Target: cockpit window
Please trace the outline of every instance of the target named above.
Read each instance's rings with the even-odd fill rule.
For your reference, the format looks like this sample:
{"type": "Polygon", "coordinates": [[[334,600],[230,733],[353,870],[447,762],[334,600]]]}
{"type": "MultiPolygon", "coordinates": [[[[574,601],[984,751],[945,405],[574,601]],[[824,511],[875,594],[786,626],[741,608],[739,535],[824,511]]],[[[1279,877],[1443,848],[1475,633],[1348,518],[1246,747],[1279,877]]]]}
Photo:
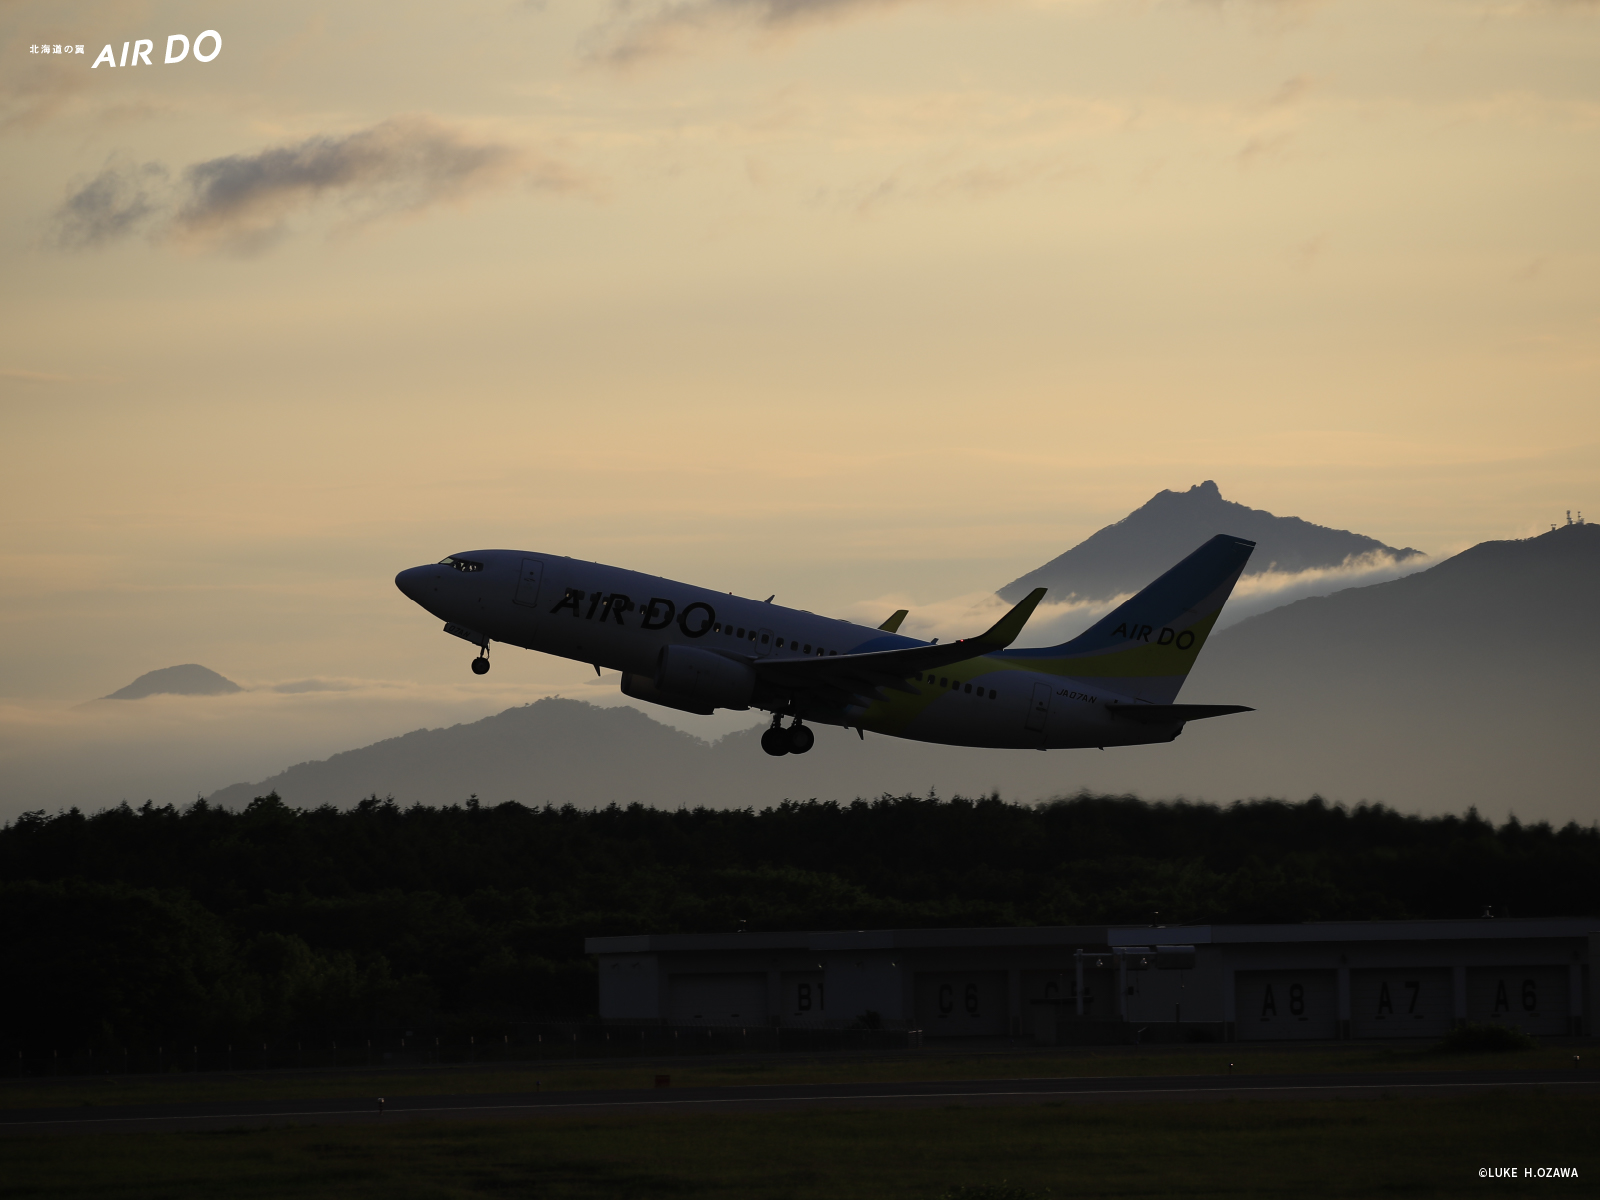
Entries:
{"type": "Polygon", "coordinates": [[[461,572],[476,572],[484,569],[484,563],[455,556],[451,556],[441,561],[440,565],[448,565],[461,572]]]}

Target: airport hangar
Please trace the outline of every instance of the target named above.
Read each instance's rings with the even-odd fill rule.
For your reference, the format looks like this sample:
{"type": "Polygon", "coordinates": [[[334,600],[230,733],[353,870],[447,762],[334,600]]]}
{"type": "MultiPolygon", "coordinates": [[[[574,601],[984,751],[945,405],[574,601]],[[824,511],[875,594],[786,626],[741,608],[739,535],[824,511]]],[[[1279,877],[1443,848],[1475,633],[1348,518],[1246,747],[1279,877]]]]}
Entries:
{"type": "Polygon", "coordinates": [[[1047,1044],[1195,1041],[1435,1038],[1465,1023],[1502,1024],[1539,1037],[1593,1036],[1597,1027],[1590,967],[1600,952],[1600,918],[1484,919],[1159,927],[1048,927],[614,936],[587,938],[586,951],[598,960],[600,1018],[620,1026],[846,1028],[863,1025],[921,1031],[925,1037],[1024,1037],[1047,1044]]]}

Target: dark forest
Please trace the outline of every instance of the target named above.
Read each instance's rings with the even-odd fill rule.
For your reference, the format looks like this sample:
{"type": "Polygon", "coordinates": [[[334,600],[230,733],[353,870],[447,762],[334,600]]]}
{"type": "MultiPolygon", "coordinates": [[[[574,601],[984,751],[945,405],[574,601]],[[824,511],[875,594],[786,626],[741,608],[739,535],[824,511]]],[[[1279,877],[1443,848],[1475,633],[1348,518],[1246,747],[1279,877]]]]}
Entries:
{"type": "Polygon", "coordinates": [[[494,806],[402,807],[374,797],[349,810],[296,810],[272,794],[235,813],[204,804],[26,814],[0,830],[0,945],[8,984],[0,993],[5,1038],[20,1047],[150,1045],[169,1039],[282,1038],[332,1029],[467,1029],[495,1022],[582,1018],[595,1011],[594,971],[582,953],[584,936],[615,933],[1052,924],[1163,924],[1572,915],[1600,913],[1600,828],[1492,823],[1476,815],[1418,818],[1382,806],[1256,801],[1228,806],[1086,796],[1030,807],[997,800],[890,797],[847,804],[802,802],[759,811],[494,806]]]}

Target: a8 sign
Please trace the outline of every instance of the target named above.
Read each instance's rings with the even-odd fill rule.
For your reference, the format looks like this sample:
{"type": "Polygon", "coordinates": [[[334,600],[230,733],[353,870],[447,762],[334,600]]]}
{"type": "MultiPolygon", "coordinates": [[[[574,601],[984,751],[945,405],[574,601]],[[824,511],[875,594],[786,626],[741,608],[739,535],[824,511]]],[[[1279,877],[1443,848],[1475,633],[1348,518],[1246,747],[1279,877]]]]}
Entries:
{"type": "Polygon", "coordinates": [[[1293,971],[1289,972],[1239,972],[1236,978],[1235,1030],[1238,1038],[1260,1040],[1289,1040],[1330,1038],[1334,1035],[1337,1009],[1336,977],[1333,971],[1293,971]]]}

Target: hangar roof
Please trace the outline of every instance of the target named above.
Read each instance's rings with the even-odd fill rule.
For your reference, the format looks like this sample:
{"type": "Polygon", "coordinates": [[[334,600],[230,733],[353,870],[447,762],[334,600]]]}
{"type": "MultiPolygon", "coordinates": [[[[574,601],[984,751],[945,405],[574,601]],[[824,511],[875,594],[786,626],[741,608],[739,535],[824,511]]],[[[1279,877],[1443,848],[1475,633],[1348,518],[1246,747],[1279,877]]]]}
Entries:
{"type": "Polygon", "coordinates": [[[1600,930],[1600,917],[1312,922],[1297,924],[1149,926],[1052,926],[948,929],[906,929],[764,933],[648,934],[586,938],[585,949],[588,954],[802,950],[850,951],[925,948],[996,948],[1051,946],[1102,947],[1137,946],[1561,938],[1582,937],[1600,930]]]}
{"type": "Polygon", "coordinates": [[[1206,925],[1176,927],[1119,927],[1107,931],[1110,946],[1163,944],[1170,941],[1191,944],[1228,944],[1511,939],[1583,937],[1592,932],[1600,932],[1600,917],[1576,917],[1568,918],[1488,918],[1448,920],[1337,921],[1290,924],[1206,925]]]}
{"type": "Polygon", "coordinates": [[[1038,946],[1042,945],[1109,946],[1107,926],[1097,926],[863,930],[855,931],[804,931],[788,933],[742,933],[641,935],[586,938],[585,950],[592,954],[759,950],[860,950],[914,948],[1038,946]]]}

